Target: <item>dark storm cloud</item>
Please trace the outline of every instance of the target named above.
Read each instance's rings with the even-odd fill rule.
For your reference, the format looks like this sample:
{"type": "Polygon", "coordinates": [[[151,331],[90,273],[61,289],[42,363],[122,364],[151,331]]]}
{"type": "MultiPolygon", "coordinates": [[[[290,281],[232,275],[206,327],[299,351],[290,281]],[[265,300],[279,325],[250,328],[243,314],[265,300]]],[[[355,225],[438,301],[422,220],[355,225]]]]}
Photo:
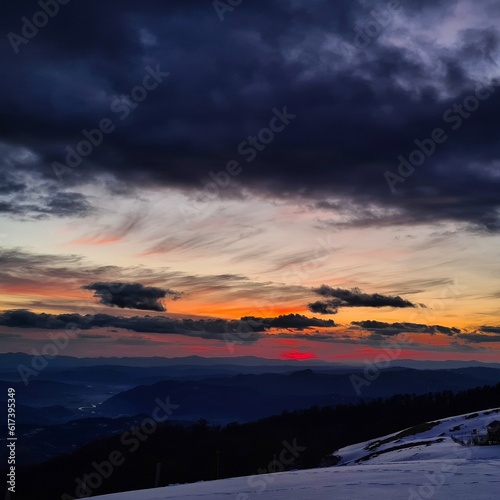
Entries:
{"type": "MultiPolygon", "coordinates": [[[[0,327],[47,330],[63,330],[67,333],[73,332],[81,339],[102,339],[111,337],[95,329],[121,329],[143,334],[174,334],[205,339],[221,340],[227,342],[254,342],[264,337],[272,328],[280,338],[287,338],[325,342],[364,344],[368,342],[378,343],[384,338],[404,332],[438,334],[446,335],[457,342],[474,344],[500,342],[500,327],[482,327],[478,331],[464,332],[457,328],[440,326],[408,323],[389,323],[367,320],[352,323],[352,327],[344,328],[329,321],[306,317],[298,314],[283,315],[274,318],[244,317],[239,320],[213,319],[180,319],[161,316],[141,316],[125,317],[106,314],[82,315],[77,313],[59,314],[36,313],[19,309],[0,312],[0,327]],[[316,327],[335,328],[331,330],[302,332],[302,330],[316,327]],[[371,332],[370,336],[360,337],[358,327],[371,332]],[[495,328],[498,332],[488,332],[495,328]]],[[[153,341],[141,338],[145,342],[153,341]]]]}
{"type": "Polygon", "coordinates": [[[446,335],[452,339],[456,347],[466,344],[475,344],[500,342],[500,327],[483,326],[474,331],[467,332],[455,327],[448,327],[440,325],[430,325],[410,323],[391,323],[369,320],[363,321],[355,321],[350,324],[372,333],[367,340],[379,341],[386,337],[395,336],[404,333],[416,333],[436,335],[446,335]]]}
{"type": "Polygon", "coordinates": [[[355,321],[350,324],[358,326],[366,330],[374,332],[380,335],[396,335],[402,332],[422,333],[433,334],[443,334],[451,336],[456,336],[462,333],[460,329],[453,327],[447,327],[439,325],[430,325],[410,323],[391,323],[369,320],[362,321],[355,321]]]}
{"type": "Polygon", "coordinates": [[[329,305],[329,303],[320,301],[315,301],[317,302],[309,303],[308,306],[309,310],[314,313],[321,314],[335,314],[338,312],[338,308],[329,305]]]}
{"type": "Polygon", "coordinates": [[[4,196],[18,193],[26,189],[27,185],[9,176],[5,176],[7,177],[0,179],[0,196],[4,196]]]}
{"type": "Polygon", "coordinates": [[[77,336],[78,338],[83,339],[95,340],[100,339],[106,339],[113,338],[109,335],[95,334],[84,333],[86,334],[78,333],[77,336]]]}
{"type": "Polygon", "coordinates": [[[23,218],[25,217],[39,219],[50,217],[81,217],[86,216],[92,213],[92,209],[85,197],[80,193],[63,192],[41,197],[38,201],[41,203],[23,203],[15,199],[0,202],[0,212],[5,215],[15,216],[23,218]]]}
{"type": "Polygon", "coordinates": [[[489,333],[493,334],[500,335],[500,326],[481,326],[479,329],[480,332],[489,333]]]}
{"type": "Polygon", "coordinates": [[[327,285],[323,285],[312,290],[315,293],[327,299],[308,304],[309,309],[313,312],[321,314],[336,314],[339,308],[346,307],[370,307],[377,308],[384,307],[407,308],[415,308],[417,305],[398,296],[387,296],[376,293],[372,294],[363,293],[358,287],[351,290],[338,288],[333,288],[327,285]]]}
{"type": "Polygon", "coordinates": [[[83,217],[92,213],[92,209],[86,197],[82,193],[64,190],[52,180],[44,178],[37,169],[40,165],[37,160],[37,156],[25,148],[8,145],[2,142],[0,137],[0,195],[3,199],[0,203],[0,211],[3,215],[23,219],[32,218],[41,219],[51,217],[83,217]]]}
{"type": "Polygon", "coordinates": [[[461,336],[460,337],[461,340],[472,343],[488,343],[495,342],[500,343],[500,337],[492,335],[485,335],[478,333],[468,333],[470,334],[465,334],[461,336]]]}
{"type": "MultiPolygon", "coordinates": [[[[37,314],[27,310],[10,310],[4,311],[0,314],[0,325],[8,327],[29,328],[52,329],[56,330],[63,329],[70,323],[75,323],[75,320],[79,321],[84,318],[77,314],[67,314],[55,315],[43,313],[37,314]]],[[[82,328],[89,328],[86,323],[82,328]]]]}
{"type": "Polygon", "coordinates": [[[317,327],[322,327],[329,328],[337,325],[331,320],[324,320],[316,318],[311,318],[298,314],[289,314],[287,315],[283,315],[273,318],[259,318],[251,316],[241,318],[242,321],[252,321],[255,325],[260,324],[262,325],[262,329],[277,328],[281,328],[301,330],[306,328],[317,327]]]}
{"type": "Polygon", "coordinates": [[[483,343],[500,342],[500,326],[481,326],[475,331],[467,333],[463,333],[459,338],[467,342],[474,343],[483,343]]]}
{"type": "MultiPolygon", "coordinates": [[[[125,0],[121,2],[70,2],[15,55],[6,38],[0,60],[5,71],[0,98],[0,139],[11,145],[21,145],[37,154],[37,164],[21,167],[56,180],[50,163],[64,160],[66,144],[74,146],[83,138],[81,130],[95,128],[103,117],[113,118],[117,127],[74,172],[64,175],[64,185],[72,189],[107,172],[129,187],[166,186],[189,190],[200,189],[210,180],[209,172],[223,170],[227,162],[236,158],[244,169],[220,195],[235,195],[243,188],[261,194],[302,197],[331,204],[353,199],[350,225],[422,224],[443,220],[463,222],[492,232],[500,229],[498,215],[500,178],[492,173],[500,150],[496,125],[500,107],[500,91],[498,87],[462,127],[449,134],[449,138],[392,196],[382,175],[387,169],[397,170],[397,155],[408,155],[415,147],[412,141],[425,138],[437,127],[444,127],[442,112],[473,94],[476,86],[469,69],[477,63],[494,65],[499,37],[495,24],[500,13],[486,0],[469,4],[478,12],[485,12],[485,29],[462,30],[453,46],[440,48],[439,43],[418,46],[432,62],[432,71],[418,59],[410,38],[397,47],[382,36],[371,39],[366,49],[351,59],[346,57],[339,44],[354,44],[355,28],[372,19],[370,11],[386,9],[388,2],[282,0],[241,4],[221,23],[210,1],[140,3],[125,0]],[[285,107],[297,117],[247,169],[247,160],[236,151],[241,141],[268,125],[272,109],[285,107]],[[142,82],[148,63],[171,75],[121,122],[110,103],[142,82]]],[[[420,2],[402,1],[397,16],[405,16],[405,30],[412,35],[412,21],[422,19],[428,31],[451,16],[456,1],[420,2]]],[[[21,31],[23,16],[31,17],[39,8],[36,2],[6,2],[0,23],[3,34],[21,31]]],[[[48,213],[57,217],[66,213],[64,209],[48,213]]]]}
{"type": "Polygon", "coordinates": [[[319,326],[329,327],[334,326],[333,321],[324,321],[314,318],[307,318],[298,314],[286,315],[273,318],[245,317],[238,320],[212,319],[175,319],[162,316],[137,316],[128,318],[106,314],[82,315],[74,313],[57,315],[42,313],[38,314],[27,310],[10,310],[0,313],[0,326],[22,328],[29,328],[72,331],[73,330],[90,330],[96,328],[119,328],[141,333],[178,334],[207,339],[254,341],[258,339],[272,328],[294,329],[299,330],[310,327],[319,326]]]}
{"type": "Polygon", "coordinates": [[[85,216],[90,214],[92,210],[85,196],[79,193],[67,192],[58,192],[46,200],[46,208],[42,208],[41,213],[44,214],[60,217],[73,216],[85,216]]]}
{"type": "Polygon", "coordinates": [[[94,291],[94,296],[98,298],[100,303],[109,306],[114,307],[143,310],[160,311],[166,311],[166,310],[161,300],[169,296],[174,299],[179,298],[181,294],[172,290],[149,286],[145,286],[139,283],[100,282],[89,284],[81,288],[94,291]]]}

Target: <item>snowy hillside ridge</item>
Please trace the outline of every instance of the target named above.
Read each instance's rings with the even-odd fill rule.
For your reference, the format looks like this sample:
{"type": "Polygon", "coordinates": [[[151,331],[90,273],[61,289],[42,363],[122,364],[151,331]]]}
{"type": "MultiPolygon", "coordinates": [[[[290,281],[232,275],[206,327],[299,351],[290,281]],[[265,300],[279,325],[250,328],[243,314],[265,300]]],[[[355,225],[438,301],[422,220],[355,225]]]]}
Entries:
{"type": "Polygon", "coordinates": [[[490,500],[497,497],[500,489],[500,445],[476,446],[469,444],[478,436],[485,436],[488,424],[500,419],[500,408],[494,408],[425,423],[376,439],[341,448],[334,455],[340,457],[339,465],[323,468],[291,471],[171,486],[99,496],[96,500],[205,500],[214,499],[237,500],[280,500],[285,498],[331,500],[373,499],[396,500],[421,500],[425,499],[442,500],[490,500]]]}
{"type": "MultiPolygon", "coordinates": [[[[441,460],[447,458],[462,458],[478,450],[463,445],[473,444],[475,440],[487,443],[487,425],[496,420],[500,419],[500,407],[487,410],[465,414],[425,423],[376,439],[349,446],[336,451],[334,455],[340,458],[338,465],[399,462],[418,460],[441,460]]],[[[490,455],[491,451],[482,450],[482,454],[490,455]]],[[[498,447],[495,447],[493,454],[498,454],[498,447]]]]}

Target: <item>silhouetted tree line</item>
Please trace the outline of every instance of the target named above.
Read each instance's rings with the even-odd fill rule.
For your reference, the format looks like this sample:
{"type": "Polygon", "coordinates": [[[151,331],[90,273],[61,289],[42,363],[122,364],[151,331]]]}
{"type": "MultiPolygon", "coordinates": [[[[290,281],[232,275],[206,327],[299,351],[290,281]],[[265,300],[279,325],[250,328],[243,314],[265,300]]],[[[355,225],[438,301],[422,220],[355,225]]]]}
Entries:
{"type": "Polygon", "coordinates": [[[383,436],[423,422],[500,406],[500,384],[454,393],[447,391],[422,395],[397,395],[385,400],[380,399],[330,407],[314,407],[301,411],[287,412],[251,423],[240,424],[234,423],[224,426],[210,425],[203,420],[189,427],[167,423],[162,424],[132,452],[125,448],[118,435],[96,441],[69,455],[64,455],[43,464],[18,469],[18,492],[15,499],[46,500],[77,498],[77,479],[95,471],[94,465],[109,462],[111,453],[118,450],[123,456],[124,461],[109,474],[109,468],[101,469],[110,477],[101,477],[101,485],[89,492],[91,496],[122,491],[150,488],[176,483],[184,483],[254,474],[278,470],[272,463],[284,448],[283,441],[291,444],[295,441],[301,451],[291,463],[281,464],[284,469],[317,467],[325,463],[324,459],[343,446],[383,436]]]}

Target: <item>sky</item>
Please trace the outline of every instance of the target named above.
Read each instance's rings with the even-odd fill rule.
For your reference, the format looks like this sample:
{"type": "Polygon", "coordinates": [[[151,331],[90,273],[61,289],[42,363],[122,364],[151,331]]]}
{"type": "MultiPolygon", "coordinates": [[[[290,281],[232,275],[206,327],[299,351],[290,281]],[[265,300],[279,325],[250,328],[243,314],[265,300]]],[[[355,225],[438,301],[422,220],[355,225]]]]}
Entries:
{"type": "Polygon", "coordinates": [[[1,19],[0,166],[0,351],[85,356],[259,356],[264,358],[358,362],[384,357],[441,360],[455,359],[500,362],[500,265],[500,145],[497,119],[500,111],[500,5],[495,0],[419,1],[314,0],[121,2],[46,1],[3,2],[1,19]]]}

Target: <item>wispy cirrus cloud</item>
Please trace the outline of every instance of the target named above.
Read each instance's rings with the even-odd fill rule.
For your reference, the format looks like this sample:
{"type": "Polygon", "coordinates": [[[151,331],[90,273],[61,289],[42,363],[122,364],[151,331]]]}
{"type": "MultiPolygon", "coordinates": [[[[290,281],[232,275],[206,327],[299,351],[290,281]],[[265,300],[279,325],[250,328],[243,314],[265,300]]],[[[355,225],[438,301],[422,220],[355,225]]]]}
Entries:
{"type": "MultiPolygon", "coordinates": [[[[228,302],[232,299],[245,299],[249,302],[276,300],[300,300],[307,291],[306,287],[281,283],[255,281],[242,274],[193,274],[169,268],[149,268],[139,265],[129,267],[113,265],[98,265],[77,254],[49,254],[30,252],[20,248],[0,248],[0,291],[12,298],[19,294],[23,295],[48,296],[52,302],[57,296],[66,310],[71,308],[71,302],[77,299],[84,302],[86,294],[81,288],[95,282],[95,277],[99,276],[102,283],[117,284],[108,287],[108,296],[110,288],[119,291],[122,283],[141,283],[145,287],[159,288],[167,291],[166,297],[176,298],[179,292],[169,293],[178,289],[188,301],[202,297],[207,300],[228,302]]],[[[114,305],[100,300],[101,305],[114,305]]],[[[106,284],[102,288],[106,294],[106,284]]]]}

